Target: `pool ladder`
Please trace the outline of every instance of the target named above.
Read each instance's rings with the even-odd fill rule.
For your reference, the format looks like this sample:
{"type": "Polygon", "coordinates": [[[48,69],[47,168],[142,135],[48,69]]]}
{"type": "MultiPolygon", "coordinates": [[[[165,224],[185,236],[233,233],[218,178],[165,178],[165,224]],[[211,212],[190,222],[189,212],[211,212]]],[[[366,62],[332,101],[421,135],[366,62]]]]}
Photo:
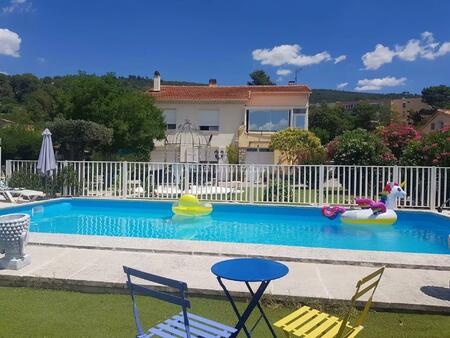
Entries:
{"type": "MultiPolygon", "coordinates": [[[[446,204],[450,202],[450,198],[449,198],[441,204],[437,209],[438,212],[441,213],[442,213],[443,209],[446,204]]],[[[449,238],[449,243],[450,241],[450,236],[449,238]]]]}

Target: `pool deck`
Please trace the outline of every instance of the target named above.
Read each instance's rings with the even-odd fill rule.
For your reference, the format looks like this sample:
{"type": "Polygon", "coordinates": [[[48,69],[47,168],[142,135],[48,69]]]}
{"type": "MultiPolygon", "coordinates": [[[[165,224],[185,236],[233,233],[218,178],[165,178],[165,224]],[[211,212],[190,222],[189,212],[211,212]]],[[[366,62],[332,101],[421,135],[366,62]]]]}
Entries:
{"type": "MultiPolygon", "coordinates": [[[[378,252],[378,258],[369,251],[340,250],[311,248],[295,248],[280,246],[201,242],[182,240],[161,240],[132,238],[44,234],[31,233],[31,242],[26,251],[31,255],[32,263],[20,271],[0,270],[0,286],[32,286],[95,292],[123,292],[125,287],[125,277],[121,266],[126,265],[149,272],[187,281],[191,294],[223,296],[223,292],[209,268],[215,263],[231,256],[259,256],[278,259],[289,267],[290,273],[285,277],[270,284],[268,293],[276,297],[294,297],[300,300],[317,300],[321,302],[348,301],[352,295],[357,280],[374,270],[374,266],[388,265],[374,299],[374,308],[382,309],[450,313],[450,255],[409,254],[378,252]],[[426,257],[426,261],[422,260],[417,266],[413,262],[421,256],[426,257]],[[349,260],[349,254],[353,254],[353,260],[349,260]],[[398,265],[397,259],[401,259],[403,263],[398,265]],[[431,266],[423,266],[426,262],[431,266]]],[[[229,282],[230,288],[236,296],[248,296],[243,284],[229,282]]]]}
{"type": "Polygon", "coordinates": [[[228,257],[263,257],[275,260],[312,263],[341,264],[374,267],[383,265],[387,267],[450,271],[450,255],[377,251],[352,250],[305,247],[259,244],[218,242],[206,241],[159,239],[101,236],[43,233],[30,233],[30,243],[37,245],[93,249],[130,251],[141,252],[195,255],[199,256],[204,255],[228,257]]]}

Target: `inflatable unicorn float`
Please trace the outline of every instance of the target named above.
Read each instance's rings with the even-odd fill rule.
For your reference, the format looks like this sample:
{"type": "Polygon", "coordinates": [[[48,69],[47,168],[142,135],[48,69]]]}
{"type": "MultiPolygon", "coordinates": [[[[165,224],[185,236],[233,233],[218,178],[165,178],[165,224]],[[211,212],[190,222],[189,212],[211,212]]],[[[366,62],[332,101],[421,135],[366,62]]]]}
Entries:
{"type": "Polygon", "coordinates": [[[402,188],[398,183],[388,182],[385,187],[381,197],[380,201],[376,202],[370,199],[364,198],[359,198],[355,199],[356,204],[361,208],[359,209],[347,209],[341,206],[324,206],[322,209],[322,214],[330,219],[333,219],[340,215],[341,222],[349,224],[377,224],[390,225],[396,222],[397,218],[397,215],[394,209],[395,207],[397,198],[406,198],[406,193],[402,188]]]}

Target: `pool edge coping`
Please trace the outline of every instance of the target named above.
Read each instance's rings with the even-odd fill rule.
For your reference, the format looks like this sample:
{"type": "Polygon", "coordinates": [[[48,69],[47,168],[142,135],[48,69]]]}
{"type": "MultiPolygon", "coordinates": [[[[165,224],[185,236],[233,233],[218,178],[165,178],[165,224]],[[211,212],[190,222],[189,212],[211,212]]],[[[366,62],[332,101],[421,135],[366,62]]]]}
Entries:
{"type": "MultiPolygon", "coordinates": [[[[96,281],[86,280],[53,278],[33,276],[21,276],[7,275],[0,279],[0,287],[26,287],[48,289],[63,291],[71,291],[91,293],[100,293],[129,294],[125,283],[117,282],[96,281]]],[[[401,311],[415,313],[442,314],[446,315],[450,314],[450,307],[439,305],[429,305],[413,303],[391,303],[387,302],[373,301],[371,307],[372,310],[385,311],[401,311]]],[[[277,301],[282,301],[288,299],[303,302],[318,302],[322,304],[350,304],[352,300],[346,299],[303,296],[291,296],[271,293],[263,296],[263,298],[270,298],[277,301]]],[[[223,297],[223,290],[218,290],[202,288],[189,288],[188,293],[189,297],[223,297]]],[[[249,294],[244,291],[229,291],[233,298],[240,300],[248,300],[249,294]]],[[[171,291],[169,288],[160,287],[160,290],[171,291]]],[[[358,302],[358,306],[362,307],[364,303],[358,302]]]]}
{"type": "Polygon", "coordinates": [[[259,244],[185,240],[173,239],[162,239],[104,236],[81,235],[71,234],[55,234],[31,232],[30,236],[29,245],[65,247],[84,249],[109,250],[139,252],[192,255],[203,256],[242,257],[262,257],[280,261],[285,261],[326,264],[367,266],[371,267],[382,266],[397,268],[431,270],[450,271],[450,255],[444,254],[433,254],[359,250],[337,249],[259,244]]]}

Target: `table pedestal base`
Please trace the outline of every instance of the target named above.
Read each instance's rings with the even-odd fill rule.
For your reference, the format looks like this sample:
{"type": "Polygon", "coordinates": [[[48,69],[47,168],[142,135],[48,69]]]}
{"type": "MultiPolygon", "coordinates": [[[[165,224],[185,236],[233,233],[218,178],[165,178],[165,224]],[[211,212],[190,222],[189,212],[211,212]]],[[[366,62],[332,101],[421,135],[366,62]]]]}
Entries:
{"type": "Polygon", "coordinates": [[[250,338],[252,332],[257,326],[261,319],[264,319],[273,337],[278,338],[277,337],[274,331],[259,302],[270,282],[271,281],[262,281],[255,293],[248,282],[245,283],[251,295],[251,299],[247,307],[241,315],[237,307],[235,302],[220,277],[217,277],[219,283],[223,289],[226,296],[230,302],[235,313],[238,319],[238,322],[235,327],[237,331],[230,337],[237,337],[237,336],[241,330],[244,330],[246,336],[250,338]],[[248,319],[253,311],[257,306],[258,310],[259,308],[260,316],[253,327],[249,331],[245,324],[248,319]]]}

